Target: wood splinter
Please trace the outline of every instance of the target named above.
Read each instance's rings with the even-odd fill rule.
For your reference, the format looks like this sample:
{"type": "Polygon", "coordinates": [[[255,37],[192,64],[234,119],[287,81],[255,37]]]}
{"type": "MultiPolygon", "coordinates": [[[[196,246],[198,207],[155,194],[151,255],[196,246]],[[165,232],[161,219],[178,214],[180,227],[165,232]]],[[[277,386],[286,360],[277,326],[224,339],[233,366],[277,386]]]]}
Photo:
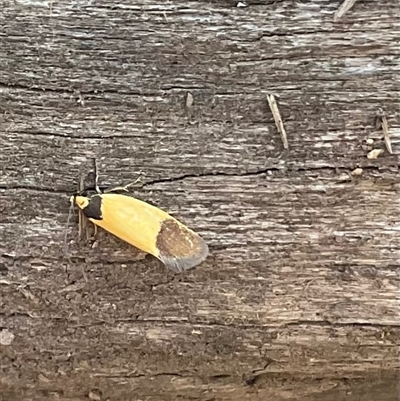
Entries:
{"type": "Polygon", "coordinates": [[[268,102],[277,128],[281,136],[284,148],[288,150],[288,142],[286,133],[280,113],[275,99],[274,95],[270,94],[271,95],[267,95],[268,102]]]}
{"type": "Polygon", "coordinates": [[[345,0],[341,5],[334,15],[334,22],[336,22],[339,20],[353,7],[357,0],[345,0]]]}
{"type": "Polygon", "coordinates": [[[390,137],[389,136],[389,131],[387,119],[385,115],[381,114],[377,117],[377,128],[381,128],[383,132],[384,140],[385,145],[387,150],[390,154],[393,154],[390,137]]]}

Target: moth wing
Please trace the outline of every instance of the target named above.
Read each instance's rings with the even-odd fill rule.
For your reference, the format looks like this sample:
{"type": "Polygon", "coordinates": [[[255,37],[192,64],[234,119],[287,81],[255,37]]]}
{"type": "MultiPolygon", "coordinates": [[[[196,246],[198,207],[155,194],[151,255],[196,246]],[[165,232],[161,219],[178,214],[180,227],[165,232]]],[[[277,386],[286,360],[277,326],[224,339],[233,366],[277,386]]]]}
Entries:
{"type": "Polygon", "coordinates": [[[161,260],[169,269],[178,272],[192,268],[205,260],[208,254],[208,246],[201,237],[164,211],[145,202],[129,196],[109,193],[101,195],[101,209],[102,219],[92,221],[114,235],[145,252],[149,253],[161,260]]]}

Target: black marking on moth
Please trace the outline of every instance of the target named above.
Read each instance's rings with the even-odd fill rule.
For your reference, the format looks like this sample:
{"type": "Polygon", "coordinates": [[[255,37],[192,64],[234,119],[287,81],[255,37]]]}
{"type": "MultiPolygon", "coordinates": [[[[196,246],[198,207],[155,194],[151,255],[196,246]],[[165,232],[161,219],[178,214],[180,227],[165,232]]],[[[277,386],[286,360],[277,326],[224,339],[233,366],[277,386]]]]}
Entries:
{"type": "Polygon", "coordinates": [[[83,207],[82,211],[87,218],[91,218],[95,220],[102,220],[102,215],[101,206],[102,200],[101,195],[95,195],[91,197],[90,196],[88,205],[84,208],[83,207]]]}

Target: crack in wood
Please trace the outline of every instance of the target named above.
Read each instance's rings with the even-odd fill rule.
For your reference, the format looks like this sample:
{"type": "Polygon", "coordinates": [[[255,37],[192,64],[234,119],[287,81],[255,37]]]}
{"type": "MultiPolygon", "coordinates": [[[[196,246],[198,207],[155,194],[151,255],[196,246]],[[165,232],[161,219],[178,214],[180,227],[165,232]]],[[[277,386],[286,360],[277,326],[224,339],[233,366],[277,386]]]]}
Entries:
{"type": "MultiPolygon", "coordinates": [[[[349,169],[342,166],[313,166],[315,167],[303,168],[295,168],[285,167],[281,168],[275,167],[263,168],[259,170],[245,172],[243,173],[225,173],[217,170],[215,173],[197,174],[183,174],[179,176],[152,180],[144,183],[136,187],[131,187],[136,190],[149,187],[153,185],[164,183],[173,183],[193,178],[227,177],[246,177],[257,176],[267,174],[270,172],[276,172],[285,171],[289,173],[292,171],[298,172],[307,171],[332,171],[348,173],[349,177],[346,181],[351,182],[352,180],[349,169]]],[[[61,194],[71,194],[56,188],[21,185],[16,185],[10,186],[4,185],[0,185],[0,190],[24,190],[38,192],[61,194]]],[[[365,166],[362,170],[380,172],[381,166],[365,166]]],[[[106,189],[108,187],[100,186],[102,190],[106,189]]],[[[344,182],[341,178],[339,181],[344,182]]],[[[398,166],[400,169],[400,164],[398,166]]]]}

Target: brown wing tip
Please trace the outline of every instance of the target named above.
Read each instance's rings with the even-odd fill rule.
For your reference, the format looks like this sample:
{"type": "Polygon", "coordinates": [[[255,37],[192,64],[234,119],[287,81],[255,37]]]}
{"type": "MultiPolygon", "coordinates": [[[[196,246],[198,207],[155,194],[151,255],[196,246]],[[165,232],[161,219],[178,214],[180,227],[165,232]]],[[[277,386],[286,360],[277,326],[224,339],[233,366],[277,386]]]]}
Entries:
{"type": "Polygon", "coordinates": [[[193,268],[201,263],[207,258],[209,251],[207,244],[203,240],[203,247],[200,252],[196,254],[184,257],[164,256],[160,254],[159,258],[164,264],[168,268],[173,271],[178,272],[182,272],[189,269],[193,268]]]}
{"type": "Polygon", "coordinates": [[[168,268],[176,272],[180,272],[187,270],[196,266],[205,260],[208,255],[209,251],[208,247],[204,240],[197,234],[174,219],[171,218],[164,221],[158,234],[157,239],[157,248],[159,252],[158,257],[166,266],[168,268]]]}

